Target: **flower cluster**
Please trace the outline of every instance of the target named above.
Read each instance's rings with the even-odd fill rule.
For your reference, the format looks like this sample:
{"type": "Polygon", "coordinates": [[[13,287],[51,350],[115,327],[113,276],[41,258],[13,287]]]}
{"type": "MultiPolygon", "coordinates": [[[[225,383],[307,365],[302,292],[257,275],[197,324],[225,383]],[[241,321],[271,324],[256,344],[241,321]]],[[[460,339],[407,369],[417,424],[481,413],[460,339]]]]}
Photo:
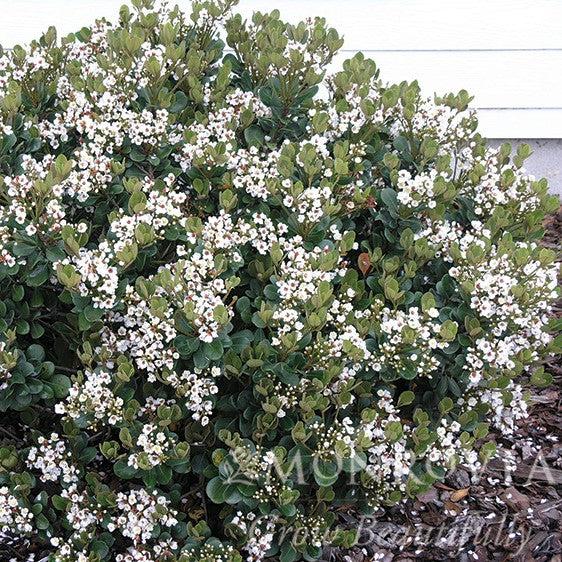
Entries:
{"type": "Polygon", "coordinates": [[[73,462],[72,457],[64,441],[60,439],[58,433],[53,433],[47,438],[40,436],[38,438],[38,447],[33,447],[28,451],[27,463],[30,468],[41,471],[41,481],[57,481],[60,479],[67,484],[71,484],[77,480],[77,469],[73,462]]]}
{"type": "Polygon", "coordinates": [[[115,425],[122,416],[123,399],[115,395],[111,388],[112,377],[108,371],[99,368],[94,370],[87,370],[79,376],[69,390],[68,395],[65,401],[57,403],[55,407],[55,412],[71,419],[77,420],[89,418],[87,424],[95,428],[100,422],[104,422],[115,425]]]}
{"type": "Polygon", "coordinates": [[[2,533],[9,532],[17,534],[30,534],[33,530],[33,513],[26,507],[22,506],[20,501],[12,494],[7,486],[2,486],[0,489],[0,529],[2,533]]]}
{"type": "Polygon", "coordinates": [[[128,459],[128,465],[136,469],[140,468],[148,470],[163,463],[168,459],[169,452],[173,444],[169,439],[165,432],[159,431],[156,425],[148,423],[143,426],[139,436],[137,437],[135,445],[141,450],[130,455],[128,459]]]}
{"type": "Polygon", "coordinates": [[[320,17],[289,25],[275,12],[246,19],[231,13],[235,0],[195,0],[189,16],[163,2],[132,0],[115,24],[102,20],[59,41],[53,28],[31,45],[0,53],[0,412],[4,429],[0,446],[0,532],[20,536],[55,562],[256,562],[274,558],[289,562],[325,559],[325,547],[354,545],[357,532],[337,525],[342,504],[367,513],[420,494],[460,463],[476,472],[494,453],[494,442],[484,442],[490,425],[509,434],[528,413],[528,382],[548,385],[551,379],[538,363],[561,347],[551,309],[558,293],[556,255],[540,246],[542,219],[558,205],[543,180],[535,180],[523,167],[529,147],[490,149],[480,135],[467,92],[426,99],[416,83],[384,84],[375,63],[359,53],[331,75],[326,70],[343,41],[320,17]]]}
{"type": "Polygon", "coordinates": [[[365,468],[365,472],[368,477],[368,486],[374,490],[370,495],[369,500],[372,504],[378,505],[380,496],[396,490],[403,490],[414,459],[413,451],[407,447],[408,427],[404,433],[398,433],[397,438],[389,439],[388,434],[389,424],[400,425],[399,411],[396,407],[389,392],[381,389],[377,393],[376,411],[369,417],[373,417],[361,425],[361,434],[369,440],[366,451],[367,456],[365,468]]]}
{"type": "MultiPolygon", "coordinates": [[[[501,149],[487,148],[483,155],[463,155],[469,159],[471,172],[469,181],[463,183],[461,194],[472,199],[474,203],[474,211],[477,216],[485,218],[491,216],[495,208],[509,206],[513,208],[513,220],[517,221],[541,207],[541,199],[539,185],[534,176],[527,174],[521,166],[511,166],[506,160],[506,156],[501,149]]],[[[520,154],[529,154],[524,150],[520,150],[520,154]]],[[[463,162],[463,167],[467,167],[468,162],[463,162]]]]}
{"type": "Polygon", "coordinates": [[[313,450],[313,454],[316,458],[329,460],[339,454],[340,458],[346,458],[354,455],[354,447],[353,447],[355,431],[356,431],[352,421],[349,417],[344,419],[328,428],[321,422],[314,422],[310,427],[311,431],[317,436],[317,442],[313,450]]]}
{"type": "Polygon", "coordinates": [[[132,490],[126,494],[119,493],[116,499],[118,508],[121,513],[109,524],[108,528],[111,532],[117,529],[126,537],[131,539],[135,545],[148,542],[156,526],[173,527],[177,522],[175,510],[169,508],[169,501],[165,497],[147,493],[143,490],[132,490]]]}
{"type": "Polygon", "coordinates": [[[176,393],[179,397],[186,398],[185,406],[192,414],[192,418],[200,423],[204,426],[209,423],[209,417],[212,413],[212,405],[211,396],[218,393],[217,379],[222,375],[221,371],[219,367],[215,366],[210,369],[209,376],[202,376],[201,370],[195,368],[194,372],[185,371],[179,374],[174,372],[169,375],[167,379],[168,383],[175,388],[176,393]]]}
{"type": "Polygon", "coordinates": [[[286,241],[280,248],[283,255],[275,281],[275,285],[281,302],[274,312],[272,318],[278,325],[278,336],[271,340],[273,345],[280,345],[282,337],[291,333],[295,335],[297,341],[302,339],[302,331],[304,326],[301,309],[316,293],[321,283],[331,281],[345,273],[345,267],[338,267],[340,259],[331,259],[334,255],[329,246],[317,246],[309,250],[305,248],[301,237],[297,236],[286,241]],[[319,266],[322,262],[333,261],[332,267],[319,266]]]}
{"type": "MultiPolygon", "coordinates": [[[[104,517],[104,511],[101,506],[94,503],[87,492],[79,492],[77,484],[65,490],[64,489],[60,496],[69,501],[68,509],[66,515],[66,519],[76,534],[87,533],[92,535],[95,528],[100,519],[104,517]]],[[[62,541],[55,539],[51,539],[51,543],[56,545],[62,541]]]]}
{"type": "Polygon", "coordinates": [[[406,313],[400,310],[394,311],[384,307],[381,311],[380,326],[381,339],[378,352],[374,357],[373,368],[377,371],[389,372],[393,376],[400,376],[404,378],[411,378],[427,376],[431,378],[432,374],[439,366],[439,356],[434,352],[448,348],[448,343],[442,339],[441,334],[442,326],[433,320],[440,315],[436,308],[429,308],[424,314],[416,307],[411,307],[406,313]]]}

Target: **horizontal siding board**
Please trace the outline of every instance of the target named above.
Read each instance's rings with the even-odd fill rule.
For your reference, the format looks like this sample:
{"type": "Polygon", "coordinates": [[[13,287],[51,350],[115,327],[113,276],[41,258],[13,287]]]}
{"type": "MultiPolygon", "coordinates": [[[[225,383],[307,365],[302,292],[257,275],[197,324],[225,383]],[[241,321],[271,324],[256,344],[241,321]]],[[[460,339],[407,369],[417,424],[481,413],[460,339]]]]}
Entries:
{"type": "MultiPolygon", "coordinates": [[[[545,52],[527,51],[477,52],[471,51],[407,52],[374,52],[364,51],[366,56],[374,59],[378,66],[383,80],[391,83],[417,79],[423,91],[429,94],[437,93],[441,94],[462,89],[468,90],[474,97],[474,103],[477,107],[488,108],[512,107],[517,108],[553,108],[562,107],[562,50],[545,52]]],[[[340,53],[334,67],[338,67],[345,58],[349,58],[354,53],[340,53]]]]}
{"type": "Polygon", "coordinates": [[[524,110],[510,109],[500,110],[496,109],[486,110],[478,110],[479,129],[483,135],[491,139],[512,138],[543,139],[560,139],[562,135],[562,109],[538,109],[524,110]]]}
{"type": "Polygon", "coordinates": [[[562,3],[558,0],[472,0],[466,3],[455,0],[285,0],[281,1],[263,0],[241,0],[238,10],[244,14],[250,14],[254,10],[268,11],[277,6],[285,18],[295,21],[311,16],[320,15],[324,17],[346,37],[345,48],[354,50],[365,49],[438,50],[451,49],[475,50],[480,49],[520,49],[539,48],[543,49],[562,48],[562,3]]]}
{"type": "MultiPolygon", "coordinates": [[[[237,10],[248,17],[255,10],[267,11],[278,7],[284,18],[294,22],[315,15],[323,16],[346,37],[345,49],[369,49],[435,50],[454,49],[470,50],[487,49],[562,49],[562,3],[558,0],[473,0],[466,2],[451,0],[241,0],[237,10]]],[[[123,0],[0,0],[0,43],[9,48],[16,43],[30,41],[49,25],[58,25],[65,34],[86,25],[96,17],[116,15],[123,0]]],[[[175,0],[181,7],[188,8],[190,3],[186,0],[175,0]]]]}
{"type": "Polygon", "coordinates": [[[0,0],[0,43],[3,47],[10,48],[17,44],[23,44],[37,38],[51,25],[56,26],[60,35],[66,35],[92,23],[96,19],[104,17],[108,19],[116,19],[120,6],[123,2],[119,0],[0,0]]]}

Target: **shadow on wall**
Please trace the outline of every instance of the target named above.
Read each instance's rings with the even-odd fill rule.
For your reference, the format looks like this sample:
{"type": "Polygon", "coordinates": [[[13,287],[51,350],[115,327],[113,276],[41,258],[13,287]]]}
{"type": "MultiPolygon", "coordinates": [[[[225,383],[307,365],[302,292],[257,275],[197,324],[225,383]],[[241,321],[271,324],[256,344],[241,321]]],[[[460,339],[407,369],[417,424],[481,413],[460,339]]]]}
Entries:
{"type": "Polygon", "coordinates": [[[489,141],[492,146],[496,147],[505,142],[509,142],[514,147],[519,144],[526,143],[530,145],[533,151],[531,156],[525,163],[526,170],[537,178],[545,177],[549,183],[549,190],[552,194],[556,194],[562,197],[562,139],[542,139],[538,140],[526,139],[493,139],[489,141]]]}

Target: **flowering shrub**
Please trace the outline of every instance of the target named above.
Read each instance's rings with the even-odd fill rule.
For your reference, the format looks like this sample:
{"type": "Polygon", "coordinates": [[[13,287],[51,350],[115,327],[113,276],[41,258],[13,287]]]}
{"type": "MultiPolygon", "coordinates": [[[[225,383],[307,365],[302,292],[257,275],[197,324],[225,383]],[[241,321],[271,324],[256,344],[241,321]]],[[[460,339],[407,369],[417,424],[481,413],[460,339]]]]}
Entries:
{"type": "Polygon", "coordinates": [[[460,462],[475,470],[495,453],[493,443],[484,442],[490,423],[507,433],[527,411],[526,393],[515,378],[529,372],[533,383],[549,384],[536,362],[559,346],[547,317],[558,285],[553,253],[539,247],[543,215],[557,206],[544,180],[537,181],[521,168],[529,147],[489,149],[479,134],[466,91],[433,100],[423,98],[416,83],[382,84],[375,64],[359,54],[344,63],[342,70],[325,78],[325,69],[343,41],[321,18],[289,26],[276,14],[256,14],[250,23],[229,14],[233,1],[195,3],[190,17],[147,0],[133,0],[134,8],[122,7],[118,25],[101,21],[58,42],[54,28],[28,47],[0,53],[0,405],[3,412],[0,455],[0,531],[33,546],[54,561],[256,561],[278,556],[282,562],[319,559],[324,545],[352,546],[356,532],[338,526],[337,511],[353,509],[364,514],[422,492],[460,462]]]}

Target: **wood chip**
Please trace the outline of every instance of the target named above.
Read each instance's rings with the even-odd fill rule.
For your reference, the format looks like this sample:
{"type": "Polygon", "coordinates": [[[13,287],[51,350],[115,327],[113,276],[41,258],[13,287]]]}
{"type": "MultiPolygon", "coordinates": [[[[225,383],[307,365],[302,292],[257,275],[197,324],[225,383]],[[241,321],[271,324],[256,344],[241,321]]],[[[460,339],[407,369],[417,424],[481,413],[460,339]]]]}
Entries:
{"type": "Polygon", "coordinates": [[[461,500],[467,496],[469,492],[470,488],[469,487],[465,488],[459,489],[450,494],[450,500],[453,502],[457,502],[461,500]]]}

